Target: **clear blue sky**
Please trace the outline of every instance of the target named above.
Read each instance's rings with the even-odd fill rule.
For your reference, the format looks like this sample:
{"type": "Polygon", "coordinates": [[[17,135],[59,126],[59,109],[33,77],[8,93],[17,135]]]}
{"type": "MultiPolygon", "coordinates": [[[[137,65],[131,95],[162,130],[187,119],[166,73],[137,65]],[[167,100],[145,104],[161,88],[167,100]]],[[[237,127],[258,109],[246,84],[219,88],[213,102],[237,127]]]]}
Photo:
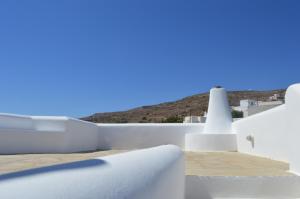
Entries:
{"type": "Polygon", "coordinates": [[[67,115],[77,117],[97,112],[124,110],[134,107],[179,99],[189,95],[208,91],[213,85],[222,85],[229,90],[252,89],[267,89],[284,88],[293,83],[300,82],[300,1],[294,0],[234,0],[208,0],[204,1],[196,0],[93,0],[47,0],[26,1],[2,0],[0,6],[0,112],[41,115],[67,115]]]}

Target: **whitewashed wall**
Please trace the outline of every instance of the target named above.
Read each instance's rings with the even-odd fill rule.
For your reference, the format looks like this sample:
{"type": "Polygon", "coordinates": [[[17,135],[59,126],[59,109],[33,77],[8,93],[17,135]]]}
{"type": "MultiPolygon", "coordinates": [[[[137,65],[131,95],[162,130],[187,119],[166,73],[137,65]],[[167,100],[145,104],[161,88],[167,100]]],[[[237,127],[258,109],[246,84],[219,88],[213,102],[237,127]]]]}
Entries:
{"type": "Polygon", "coordinates": [[[17,115],[13,114],[9,114],[5,113],[6,114],[0,114],[0,128],[16,129],[20,129],[31,130],[33,127],[33,122],[31,117],[29,116],[17,115]]]}
{"type": "Polygon", "coordinates": [[[185,144],[185,135],[189,133],[199,133],[203,131],[203,124],[194,124],[183,123],[179,124],[98,124],[99,130],[99,149],[133,149],[150,147],[167,144],[173,144],[184,148],[185,144]]]}
{"type": "Polygon", "coordinates": [[[287,135],[286,128],[287,130],[286,121],[286,105],[282,105],[264,112],[259,113],[255,115],[244,118],[233,123],[234,128],[235,128],[237,135],[238,151],[262,156],[284,161],[288,161],[288,156],[287,135]],[[247,140],[247,136],[253,136],[253,146],[251,141],[247,140]]]}
{"type": "Polygon", "coordinates": [[[202,133],[204,134],[198,133],[193,133],[191,134],[186,134],[185,139],[185,150],[190,151],[236,151],[237,149],[237,145],[236,134],[208,134],[202,133]]]}
{"type": "Polygon", "coordinates": [[[67,129],[66,133],[68,138],[67,141],[66,148],[65,152],[84,151],[96,150],[98,149],[99,139],[99,130],[96,124],[75,119],[69,118],[67,123],[66,124],[67,129]]]}
{"type": "Polygon", "coordinates": [[[300,176],[245,176],[246,177],[238,176],[219,176],[186,176],[186,195],[185,199],[206,199],[229,198],[300,198],[300,176]]]}
{"type": "Polygon", "coordinates": [[[30,153],[58,153],[73,152],[95,150],[98,148],[98,127],[94,124],[66,117],[52,117],[32,116],[34,117],[6,114],[0,114],[0,154],[30,153]]]}
{"type": "Polygon", "coordinates": [[[291,170],[297,173],[300,173],[300,158],[299,154],[300,148],[299,142],[300,138],[300,84],[296,84],[288,87],[286,94],[286,102],[285,104],[261,113],[239,120],[233,123],[233,127],[237,134],[238,151],[251,154],[264,156],[275,159],[289,162],[291,170]],[[254,140],[252,148],[251,142],[246,139],[249,135],[253,136],[254,140]]]}
{"type": "Polygon", "coordinates": [[[71,199],[81,199],[83,198],[96,199],[184,199],[185,178],[184,175],[184,157],[179,147],[168,145],[148,149],[88,160],[65,164],[34,169],[0,176],[0,198],[15,199],[54,199],[58,198],[71,199]]]}
{"type": "Polygon", "coordinates": [[[96,124],[66,117],[29,116],[25,116],[8,114],[0,114],[0,154],[31,153],[61,153],[87,151],[101,149],[135,149],[151,147],[168,144],[173,144],[184,148],[185,144],[185,135],[189,133],[200,133],[203,129],[203,124],[100,124],[96,124]]]}
{"type": "Polygon", "coordinates": [[[288,141],[287,145],[289,154],[289,159],[290,165],[292,170],[300,174],[300,154],[299,156],[300,148],[300,143],[299,145],[300,137],[300,84],[295,84],[291,86],[287,89],[286,96],[286,104],[287,108],[286,112],[287,126],[286,132],[287,132],[288,141]]]}

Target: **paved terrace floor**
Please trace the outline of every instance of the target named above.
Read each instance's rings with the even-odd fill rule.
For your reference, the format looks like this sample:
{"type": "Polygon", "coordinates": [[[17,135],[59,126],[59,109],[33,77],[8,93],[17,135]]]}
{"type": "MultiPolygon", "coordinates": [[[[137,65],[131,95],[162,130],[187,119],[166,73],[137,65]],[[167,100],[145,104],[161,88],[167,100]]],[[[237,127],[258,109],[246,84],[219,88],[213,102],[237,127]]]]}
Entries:
{"type": "MultiPolygon", "coordinates": [[[[186,164],[186,175],[213,176],[279,176],[294,175],[287,172],[289,165],[283,162],[271,160],[270,159],[247,155],[235,152],[185,152],[186,164]]],[[[102,151],[83,153],[61,154],[35,154],[13,155],[0,155],[0,174],[23,170],[39,167],[87,159],[125,152],[121,150],[111,150],[109,151],[102,151]]]]}

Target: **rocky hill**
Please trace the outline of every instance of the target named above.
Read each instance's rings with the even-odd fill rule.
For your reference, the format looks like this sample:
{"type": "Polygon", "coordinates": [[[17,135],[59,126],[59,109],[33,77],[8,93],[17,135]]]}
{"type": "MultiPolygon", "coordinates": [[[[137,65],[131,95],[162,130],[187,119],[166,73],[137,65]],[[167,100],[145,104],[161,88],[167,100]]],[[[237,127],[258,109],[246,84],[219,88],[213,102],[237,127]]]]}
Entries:
{"type": "MultiPolygon", "coordinates": [[[[195,115],[203,115],[205,111],[207,111],[209,97],[209,93],[202,93],[183,98],[176,101],[163,103],[155,105],[148,106],[144,106],[125,111],[116,112],[96,113],[92,115],[87,117],[81,118],[83,120],[99,123],[156,123],[169,121],[171,117],[172,118],[183,118],[184,116],[195,115]]],[[[277,89],[279,90],[263,91],[229,91],[228,94],[229,102],[231,106],[239,106],[239,101],[242,99],[252,99],[264,101],[268,100],[270,96],[274,95],[276,93],[281,95],[279,96],[284,96],[285,92],[285,89],[277,89]]]]}

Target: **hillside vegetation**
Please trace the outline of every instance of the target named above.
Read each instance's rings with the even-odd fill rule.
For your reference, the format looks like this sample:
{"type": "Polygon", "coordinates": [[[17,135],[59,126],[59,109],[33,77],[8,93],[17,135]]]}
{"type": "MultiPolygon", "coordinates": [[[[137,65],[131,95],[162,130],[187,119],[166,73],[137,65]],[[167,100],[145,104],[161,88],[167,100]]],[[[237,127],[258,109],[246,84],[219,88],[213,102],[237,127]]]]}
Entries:
{"type": "MultiPolygon", "coordinates": [[[[96,113],[92,115],[87,117],[81,118],[83,120],[99,123],[150,123],[171,122],[182,121],[184,116],[195,115],[203,115],[208,107],[209,93],[202,93],[183,98],[176,101],[163,103],[155,105],[148,106],[144,106],[132,109],[125,111],[116,112],[96,113]]],[[[277,89],[279,90],[265,91],[229,91],[228,94],[229,102],[231,106],[239,106],[239,101],[242,99],[252,99],[264,101],[268,100],[271,95],[277,93],[284,97],[285,89],[277,89]]]]}

